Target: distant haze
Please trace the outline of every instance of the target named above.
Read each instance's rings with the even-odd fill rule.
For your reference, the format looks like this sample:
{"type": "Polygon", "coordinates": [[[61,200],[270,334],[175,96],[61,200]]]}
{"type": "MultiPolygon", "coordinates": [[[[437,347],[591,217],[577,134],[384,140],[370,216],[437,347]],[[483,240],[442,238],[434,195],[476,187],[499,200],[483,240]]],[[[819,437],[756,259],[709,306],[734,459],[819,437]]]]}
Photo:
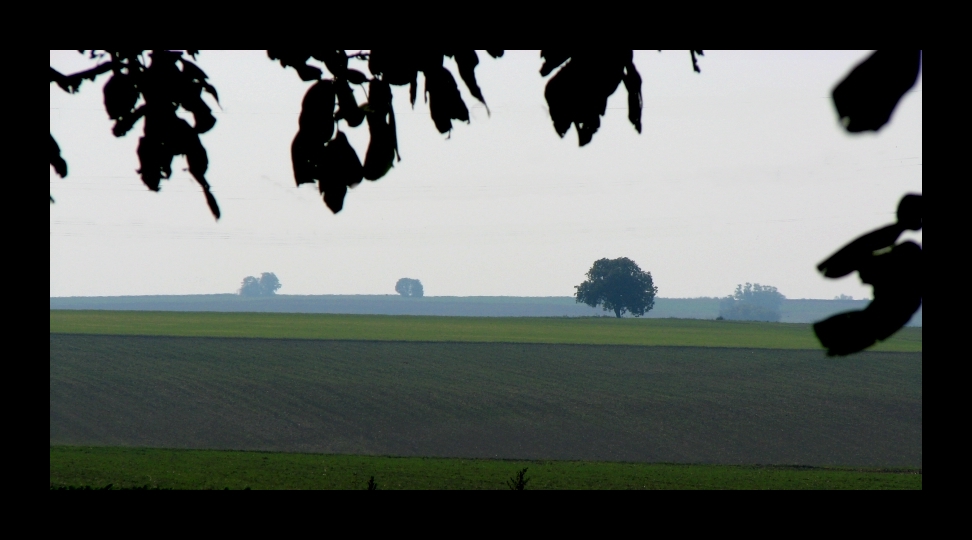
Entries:
{"type": "MultiPolygon", "coordinates": [[[[634,60],[644,79],[643,134],[637,134],[628,122],[623,87],[609,100],[609,110],[591,144],[578,149],[575,130],[558,139],[547,113],[538,51],[511,51],[496,61],[483,54],[476,73],[491,115],[461,88],[472,117],[470,125],[459,123],[448,138],[437,133],[421,96],[412,110],[406,87],[393,88],[402,161],[381,180],[362,184],[349,193],[343,212],[332,216],[313,186],[294,186],[289,150],[307,83],[268,59],[265,52],[202,52],[197,61],[221,95],[215,128],[201,137],[211,159],[208,176],[224,216],[215,223],[180,157],[160,194],[147,191],[138,178],[136,152],[141,123],[125,138],[115,139],[102,103],[103,78],[72,96],[50,85],[50,127],[70,168],[67,179],[50,176],[50,296],[206,294],[236,292],[243,277],[273,271],[282,282],[281,294],[392,294],[399,277],[420,278],[428,296],[570,296],[596,258],[629,257],[651,273],[662,297],[725,297],[740,283],[753,282],[776,286],[788,298],[868,297],[871,291],[854,277],[826,281],[815,272],[815,265],[855,236],[893,221],[896,204],[905,192],[922,192],[922,81],[901,102],[890,123],[877,135],[850,136],[839,128],[829,96],[831,88],[869,52],[706,52],[695,74],[687,51],[637,52],[634,60]]],[[[75,51],[51,51],[51,65],[67,74],[91,65],[75,51]]],[[[367,127],[345,130],[362,157],[367,144],[367,127]]]]}

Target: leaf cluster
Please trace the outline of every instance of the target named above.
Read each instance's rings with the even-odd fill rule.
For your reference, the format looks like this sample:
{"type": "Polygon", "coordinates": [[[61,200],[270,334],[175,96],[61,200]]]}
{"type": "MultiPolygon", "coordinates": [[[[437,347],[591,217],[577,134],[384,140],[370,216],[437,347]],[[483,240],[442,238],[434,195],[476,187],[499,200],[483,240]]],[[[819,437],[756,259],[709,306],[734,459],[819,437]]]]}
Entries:
{"type": "Polygon", "coordinates": [[[867,131],[877,131],[887,123],[900,100],[915,84],[921,69],[921,50],[878,50],[853,69],[834,89],[832,93],[833,102],[839,118],[846,130],[853,133],[867,131]]]}
{"type": "Polygon", "coordinates": [[[600,50],[596,49],[566,50],[542,50],[541,55],[545,59],[540,71],[541,76],[547,76],[557,70],[546,85],[545,94],[554,128],[560,137],[564,137],[572,124],[575,128],[580,146],[588,144],[600,126],[600,117],[605,114],[608,99],[623,80],[628,93],[629,119],[637,131],[641,132],[642,95],[641,90],[642,80],[633,63],[633,50],[600,50]]]}
{"type": "Polygon", "coordinates": [[[923,290],[921,275],[922,248],[912,241],[896,243],[900,235],[907,230],[922,230],[922,195],[909,193],[901,199],[896,212],[897,222],[860,236],[818,265],[818,269],[826,278],[839,278],[856,271],[863,283],[872,285],[874,299],[865,309],[838,314],[814,325],[815,333],[830,355],[845,355],[860,351],[891,336],[907,323],[922,304],[923,290]]]}
{"type": "MultiPolygon", "coordinates": [[[[335,213],[341,211],[348,190],[365,179],[374,181],[384,176],[400,158],[391,86],[408,86],[412,106],[417,98],[419,72],[424,75],[424,92],[433,122],[440,133],[450,133],[453,119],[469,123],[469,111],[461,96],[454,76],[444,65],[444,58],[449,57],[455,60],[460,76],[471,94],[485,105],[485,100],[476,80],[475,70],[480,60],[475,50],[441,50],[380,49],[349,55],[342,50],[268,50],[268,56],[285,67],[292,67],[303,81],[316,81],[304,96],[299,123],[300,127],[290,148],[296,184],[316,183],[326,205],[335,213]],[[341,121],[348,129],[359,126],[367,120],[370,139],[363,163],[341,130],[341,121]],[[349,58],[365,59],[370,76],[349,66],[349,58]],[[358,103],[351,85],[359,85],[365,92],[367,102],[358,103]],[[324,64],[331,77],[325,79],[322,69],[308,64],[312,58],[324,64]]],[[[502,56],[503,50],[487,51],[494,58],[502,56]]]]}
{"type": "MultiPolygon", "coordinates": [[[[139,173],[144,184],[153,191],[160,191],[160,180],[171,178],[172,160],[177,155],[184,155],[191,175],[201,187],[213,216],[218,219],[221,211],[205,177],[208,166],[208,155],[198,136],[212,129],[216,121],[209,106],[202,99],[202,92],[208,93],[218,102],[217,90],[208,82],[206,74],[181,51],[157,50],[149,52],[138,50],[118,50],[114,51],[90,51],[91,57],[102,62],[92,69],[66,76],[50,68],[50,80],[69,93],[76,93],[84,80],[94,81],[97,76],[110,72],[111,76],[103,88],[105,111],[115,122],[111,132],[118,138],[127,134],[139,119],[145,119],[143,133],[137,149],[140,164],[139,173]],[[180,110],[192,115],[192,125],[179,115],[180,110]]],[[[60,154],[60,150],[52,134],[49,149],[51,164],[60,176],[67,176],[67,166],[60,154]]],[[[188,56],[194,57],[196,51],[187,51],[188,56]]]]}

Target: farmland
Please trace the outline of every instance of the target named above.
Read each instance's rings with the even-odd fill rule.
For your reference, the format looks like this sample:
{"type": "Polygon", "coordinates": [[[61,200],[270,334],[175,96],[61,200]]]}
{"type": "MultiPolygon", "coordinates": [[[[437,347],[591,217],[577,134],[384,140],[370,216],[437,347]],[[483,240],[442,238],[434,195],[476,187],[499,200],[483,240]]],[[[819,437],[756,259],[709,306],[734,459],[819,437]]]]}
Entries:
{"type": "Polygon", "coordinates": [[[379,489],[507,489],[506,482],[516,470],[527,468],[527,489],[922,489],[922,475],[916,470],[891,470],[656,464],[592,462],[475,460],[462,459],[300,454],[198,450],[66,447],[50,447],[50,479],[52,487],[81,486],[126,488],[146,486],[175,489],[363,489],[370,477],[375,477],[379,489]]]}
{"type": "MultiPolygon", "coordinates": [[[[218,337],[276,338],[335,340],[485,342],[613,345],[721,347],[821,350],[809,324],[714,321],[683,319],[546,318],[444,317],[263,313],[153,312],[85,311],[51,310],[50,315],[50,333],[218,337]]],[[[922,352],[922,327],[903,329],[887,341],[871,349],[886,352],[922,352]]]]}
{"type": "MultiPolygon", "coordinates": [[[[53,333],[71,323],[52,314],[50,342],[50,444],[54,445],[256,450],[339,454],[474,458],[876,467],[922,467],[922,355],[919,329],[916,352],[869,352],[842,359],[826,358],[821,351],[795,348],[652,346],[537,343],[311,340],[313,326],[285,316],[250,315],[256,320],[278,321],[269,330],[245,319],[240,333],[305,331],[303,339],[230,338],[53,333]]],[[[234,328],[224,317],[192,318],[167,318],[169,331],[213,333],[234,328]]],[[[773,325],[725,325],[729,328],[755,329],[745,340],[782,340],[773,325]]],[[[131,321],[131,314],[113,320],[112,334],[128,323],[131,333],[150,320],[131,321]]],[[[653,321],[684,329],[686,322],[653,321]]],[[[590,320],[595,336],[601,319],[590,320]]],[[[375,326],[379,335],[394,325],[375,326]]],[[[632,335],[603,333],[600,338],[632,335]]]]}

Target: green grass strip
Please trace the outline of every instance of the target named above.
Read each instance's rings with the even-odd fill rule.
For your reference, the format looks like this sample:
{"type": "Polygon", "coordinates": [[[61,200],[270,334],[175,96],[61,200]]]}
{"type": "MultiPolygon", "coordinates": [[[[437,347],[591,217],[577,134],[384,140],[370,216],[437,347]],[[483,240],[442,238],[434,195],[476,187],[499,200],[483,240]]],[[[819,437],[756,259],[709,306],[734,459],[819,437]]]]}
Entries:
{"type": "MultiPolygon", "coordinates": [[[[821,349],[809,324],[799,324],[666,319],[446,317],[266,313],[242,313],[50,310],[50,333],[217,337],[246,337],[347,340],[481,342],[728,347],[790,349],[821,349]]],[[[874,347],[877,351],[922,352],[922,328],[904,328],[889,340],[874,347]]]]}
{"type": "Polygon", "coordinates": [[[199,450],[179,450],[103,447],[59,447],[50,448],[50,487],[102,487],[110,484],[116,488],[147,487],[169,489],[365,489],[370,478],[374,478],[379,489],[507,489],[507,482],[520,470],[526,467],[527,489],[922,489],[922,477],[919,470],[907,469],[882,470],[868,469],[617,463],[606,462],[520,461],[444,458],[417,458],[199,450]]]}

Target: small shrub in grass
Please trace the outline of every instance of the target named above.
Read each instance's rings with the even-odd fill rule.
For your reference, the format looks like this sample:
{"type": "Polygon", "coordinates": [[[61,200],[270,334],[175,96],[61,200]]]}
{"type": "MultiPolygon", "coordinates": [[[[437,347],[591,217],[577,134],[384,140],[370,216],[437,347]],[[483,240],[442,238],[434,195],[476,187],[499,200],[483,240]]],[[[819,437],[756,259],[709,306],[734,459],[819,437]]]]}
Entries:
{"type": "Polygon", "coordinates": [[[516,473],[516,475],[507,481],[507,485],[510,490],[525,490],[526,486],[530,479],[525,477],[528,468],[524,468],[516,473]]]}

